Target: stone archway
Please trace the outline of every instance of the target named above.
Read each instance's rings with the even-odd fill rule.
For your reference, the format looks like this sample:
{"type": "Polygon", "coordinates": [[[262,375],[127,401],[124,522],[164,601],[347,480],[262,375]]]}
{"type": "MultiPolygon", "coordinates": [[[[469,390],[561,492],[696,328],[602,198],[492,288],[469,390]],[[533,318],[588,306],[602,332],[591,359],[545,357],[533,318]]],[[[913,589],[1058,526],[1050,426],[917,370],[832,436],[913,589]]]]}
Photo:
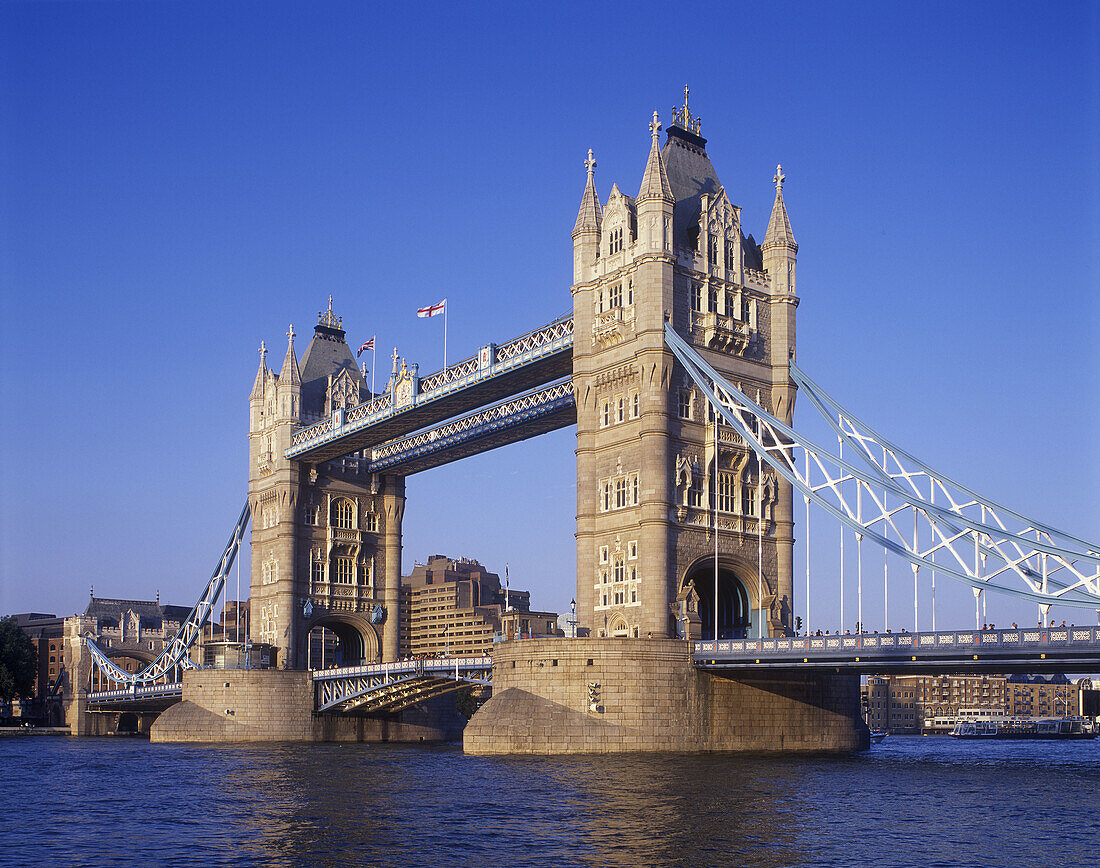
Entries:
{"type": "MultiPolygon", "coordinates": [[[[743,571],[725,559],[719,558],[717,582],[717,626],[719,639],[743,638],[749,635],[752,618],[752,600],[749,590],[749,583],[742,577],[743,571]]],[[[693,564],[685,574],[682,585],[693,584],[698,598],[698,609],[702,639],[713,639],[715,632],[715,576],[714,557],[702,559],[693,564]]]]}
{"type": "Polygon", "coordinates": [[[306,630],[306,646],[302,653],[301,665],[315,669],[354,665],[377,662],[380,658],[380,641],[377,631],[369,621],[369,614],[324,613],[315,615],[308,623],[306,630]]]}

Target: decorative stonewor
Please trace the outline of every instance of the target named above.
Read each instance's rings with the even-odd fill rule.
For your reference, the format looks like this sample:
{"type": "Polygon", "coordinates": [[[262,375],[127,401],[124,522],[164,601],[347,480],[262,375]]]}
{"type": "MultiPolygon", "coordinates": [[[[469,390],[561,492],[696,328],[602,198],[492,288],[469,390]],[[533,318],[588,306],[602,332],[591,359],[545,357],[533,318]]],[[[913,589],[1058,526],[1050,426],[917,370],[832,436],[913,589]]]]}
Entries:
{"type": "Polygon", "coordinates": [[[587,179],[574,230],[574,381],[578,413],[578,508],[577,531],[578,623],[591,637],[684,638],[691,632],[679,601],[698,596],[698,624],[703,636],[719,636],[783,634],[791,630],[793,599],[793,505],[790,487],[760,465],[745,444],[727,428],[716,430],[708,406],[664,344],[663,329],[667,319],[719,371],[783,419],[791,419],[794,395],[786,366],[795,349],[795,244],[782,195],[784,176],[777,168],[775,203],[763,245],[743,233],[740,212],[717,177],[684,90],[684,105],[676,109],[662,149],[657,111],[649,124],[651,146],[637,197],[629,197],[615,184],[604,208],[595,189],[596,162],[590,150],[585,164],[587,179]]]}
{"type": "Polygon", "coordinates": [[[277,665],[284,669],[303,669],[321,662],[310,658],[309,637],[313,629],[324,626],[338,637],[342,662],[353,663],[397,659],[401,524],[404,505],[404,477],[369,474],[367,457],[358,453],[316,465],[285,458],[295,428],[329,418],[341,422],[344,413],[372,396],[347,344],[341,318],[333,312],[331,295],[326,310],[321,311],[300,367],[294,348],[294,328],[288,331],[288,345],[280,373],[274,374],[266,364],[266,346],[261,344],[260,365],[250,397],[250,430],[249,499],[252,511],[251,640],[275,647],[277,665]]]}

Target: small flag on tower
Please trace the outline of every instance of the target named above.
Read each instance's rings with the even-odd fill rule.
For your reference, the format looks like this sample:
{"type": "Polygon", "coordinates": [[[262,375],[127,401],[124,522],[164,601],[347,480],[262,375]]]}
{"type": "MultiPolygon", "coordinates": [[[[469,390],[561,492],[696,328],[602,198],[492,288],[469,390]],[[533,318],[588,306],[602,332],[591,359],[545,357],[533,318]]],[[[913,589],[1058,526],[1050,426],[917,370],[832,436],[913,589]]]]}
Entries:
{"type": "Polygon", "coordinates": [[[375,345],[375,336],[372,336],[372,338],[363,343],[361,347],[357,350],[356,355],[357,359],[364,351],[373,350],[375,345]]]}
{"type": "Polygon", "coordinates": [[[437,304],[430,306],[418,309],[417,314],[418,317],[423,318],[432,317],[440,313],[444,313],[447,299],[446,298],[437,304]]]}

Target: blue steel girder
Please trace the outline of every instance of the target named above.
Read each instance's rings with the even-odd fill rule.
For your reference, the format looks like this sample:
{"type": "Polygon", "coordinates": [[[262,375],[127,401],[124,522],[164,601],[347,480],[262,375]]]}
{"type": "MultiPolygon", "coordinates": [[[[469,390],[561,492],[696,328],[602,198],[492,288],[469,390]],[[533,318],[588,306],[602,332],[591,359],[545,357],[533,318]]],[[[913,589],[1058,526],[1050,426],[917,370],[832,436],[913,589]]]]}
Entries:
{"type": "Polygon", "coordinates": [[[419,702],[468,685],[491,686],[492,658],[485,656],[406,661],[384,664],[371,664],[313,672],[317,711],[397,711],[419,702]]]}
{"type": "Polygon", "coordinates": [[[695,641],[693,655],[695,667],[739,674],[750,671],[821,669],[870,674],[908,673],[991,672],[1094,672],[1100,664],[1100,627],[1077,626],[1044,628],[1039,626],[1024,628],[876,634],[857,634],[695,641]]]}
{"type": "Polygon", "coordinates": [[[385,443],[373,449],[369,469],[374,472],[396,469],[405,476],[576,424],[577,419],[575,399],[571,381],[565,381],[543,389],[535,391],[410,436],[385,443]]]}
{"type": "MultiPolygon", "coordinates": [[[[1056,534],[1068,543],[1062,547],[1030,536],[1034,528],[1018,534],[985,520],[988,504],[977,504],[983,511],[977,520],[964,510],[974,504],[936,504],[913,493],[914,472],[890,473],[876,466],[863,469],[815,444],[751,401],[712,367],[666,323],[666,343],[719,416],[766,463],[807,499],[863,538],[907,560],[916,571],[922,568],[970,586],[976,594],[990,591],[1032,601],[1042,606],[1061,605],[1100,610],[1100,545],[1083,543],[1067,534],[1056,534]],[[935,541],[925,548],[918,541],[917,525],[931,528],[935,541]],[[912,534],[902,520],[904,511],[913,518],[912,534]],[[816,484],[811,477],[811,466],[823,481],[816,484]],[[802,450],[804,462],[797,459],[796,450],[802,450]],[[1017,576],[1020,585],[1005,584],[1017,576]],[[846,490],[855,486],[855,497],[846,490]]],[[[862,460],[869,454],[862,446],[855,459],[862,460]]]]}
{"type": "Polygon", "coordinates": [[[573,323],[572,314],[492,349],[489,360],[474,356],[418,380],[418,388],[402,401],[389,391],[357,407],[336,411],[329,417],[294,433],[286,458],[315,463],[336,459],[411,433],[570,375],[572,370],[573,323]]]}

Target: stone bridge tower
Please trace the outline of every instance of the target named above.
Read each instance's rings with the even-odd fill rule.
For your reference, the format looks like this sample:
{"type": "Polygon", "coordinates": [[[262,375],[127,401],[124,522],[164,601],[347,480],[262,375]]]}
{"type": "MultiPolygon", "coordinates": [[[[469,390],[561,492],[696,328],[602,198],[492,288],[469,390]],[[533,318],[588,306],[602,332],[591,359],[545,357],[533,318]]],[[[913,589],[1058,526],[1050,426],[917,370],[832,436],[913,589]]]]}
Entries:
{"type": "Polygon", "coordinates": [[[396,659],[398,651],[398,618],[402,518],[404,507],[404,477],[368,473],[368,455],[356,454],[315,466],[285,458],[294,430],[368,400],[369,390],[347,344],[341,318],[333,315],[330,297],[328,310],[322,311],[299,367],[292,326],[281,370],[277,375],[267,367],[265,347],[250,397],[249,499],[252,517],[251,582],[251,640],[275,645],[280,668],[299,669],[309,665],[308,638],[311,630],[323,626],[336,633],[346,664],[396,659]]]}
{"type": "Polygon", "coordinates": [[[795,244],[782,195],[784,175],[777,169],[775,202],[763,245],[743,233],[740,207],[732,202],[709,159],[699,120],[689,112],[686,87],[684,105],[676,109],[662,149],[658,113],[650,123],[651,147],[638,194],[632,198],[614,185],[603,208],[595,189],[592,151],[586,162],[588,177],[574,231],[574,377],[578,414],[577,445],[578,490],[577,523],[578,622],[596,637],[713,637],[716,621],[720,637],[759,634],[762,609],[765,635],[790,631],[793,599],[793,500],[789,485],[765,467],[727,426],[716,427],[707,403],[663,342],[666,319],[721,373],[782,420],[792,421],[794,394],[787,367],[795,349],[795,244]]]}

